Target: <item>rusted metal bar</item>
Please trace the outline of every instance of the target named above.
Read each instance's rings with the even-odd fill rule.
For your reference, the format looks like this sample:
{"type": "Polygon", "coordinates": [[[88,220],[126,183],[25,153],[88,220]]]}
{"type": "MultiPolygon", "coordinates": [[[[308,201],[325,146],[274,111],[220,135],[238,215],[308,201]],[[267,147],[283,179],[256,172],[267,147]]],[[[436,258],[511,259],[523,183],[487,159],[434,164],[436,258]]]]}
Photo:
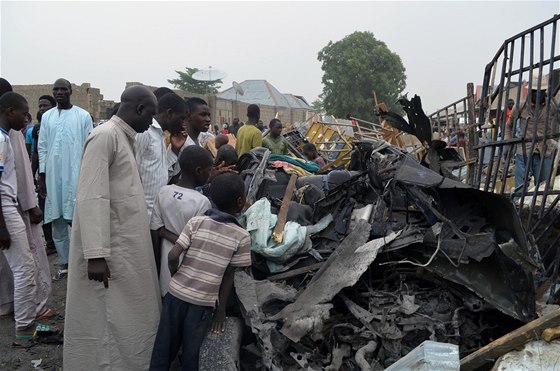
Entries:
{"type": "MultiPolygon", "coordinates": [[[[500,158],[495,159],[495,153],[496,147],[491,145],[490,150],[490,157],[486,176],[485,180],[486,180],[484,188],[485,191],[489,191],[491,186],[494,190],[495,185],[492,181],[493,179],[492,175],[492,171],[494,166],[494,162],[497,161],[496,168],[497,169],[496,174],[499,170],[499,166],[500,158]]],[[[508,45],[509,44],[505,43],[504,48],[504,54],[502,64],[502,71],[500,77],[500,87],[504,86],[504,76],[506,69],[507,63],[507,59],[505,55],[508,51],[508,45]]],[[[498,135],[498,129],[494,126],[491,130],[491,141],[497,141],[498,135]]],[[[501,112],[501,108],[498,104],[496,112],[496,122],[501,112]]],[[[499,88],[499,102],[501,102],[503,94],[503,89],[499,88]]]]}
{"type": "MultiPolygon", "coordinates": [[[[498,111],[496,120],[497,124],[496,133],[496,141],[497,139],[498,133],[501,133],[501,139],[504,140],[506,126],[507,114],[507,104],[509,97],[509,92],[511,88],[511,77],[506,77],[506,83],[500,87],[500,96],[498,102],[498,111]],[[501,108],[505,109],[500,112],[501,108]]],[[[503,195],[506,186],[508,171],[509,173],[509,156],[505,156],[508,161],[504,161],[504,166],[502,170],[501,185],[499,193],[503,195]]],[[[498,146],[497,165],[497,170],[494,175],[493,180],[494,188],[497,183],[501,161],[503,153],[503,146],[498,146]]],[[[509,55],[507,59],[508,63],[508,70],[512,70],[515,43],[511,41],[511,45],[509,49],[509,55]]]]}
{"type": "MultiPolygon", "coordinates": [[[[481,144],[477,146],[474,147],[475,150],[478,149],[486,147],[495,146],[504,146],[513,144],[517,144],[522,142],[525,140],[522,138],[511,138],[513,139],[503,140],[501,141],[481,144]]],[[[548,134],[545,139],[551,139],[560,138],[560,133],[556,133],[552,134],[548,134]]],[[[545,138],[544,136],[537,136],[537,140],[541,140],[545,138]]]]}
{"type": "MultiPolygon", "coordinates": [[[[536,186],[534,190],[531,202],[530,211],[526,225],[527,229],[531,224],[537,200],[537,198],[534,192],[538,192],[539,185],[542,180],[547,147],[547,140],[543,138],[541,145],[540,161],[538,166],[539,168],[538,172],[539,176],[538,178],[539,182],[536,182],[536,186]]],[[[544,27],[540,29],[539,68],[538,72],[537,91],[536,101],[539,102],[542,94],[541,87],[543,72],[543,67],[542,63],[544,59],[544,27]]],[[[550,96],[548,99],[548,103],[545,108],[545,119],[544,136],[546,137],[548,130],[549,119],[547,115],[550,109],[550,96]]],[[[533,140],[531,151],[528,154],[528,155],[532,164],[532,157],[534,153],[536,145],[536,139],[533,140]]],[[[539,124],[539,120],[535,118],[533,125],[534,129],[533,136],[536,136],[539,124]]],[[[536,104],[536,117],[538,118],[541,113],[542,109],[539,104],[536,104]]],[[[541,202],[545,202],[542,196],[541,198],[541,202]]],[[[533,176],[536,180],[537,178],[534,173],[533,176]]]]}
{"type": "MultiPolygon", "coordinates": [[[[543,216],[547,199],[548,198],[547,194],[549,191],[551,186],[553,186],[558,164],[558,155],[557,148],[553,150],[551,161],[551,171],[550,178],[545,180],[545,187],[544,191],[545,193],[542,198],[541,205],[539,212],[539,219],[543,216]]],[[[548,93],[545,114],[545,130],[544,135],[546,139],[549,126],[552,131],[554,131],[555,126],[550,127],[553,123],[554,118],[551,119],[550,114],[552,102],[554,95],[549,92],[552,87],[553,65],[550,63],[547,86],[548,84],[548,93]]],[[[557,25],[555,22],[552,26],[552,40],[556,40],[557,25]]],[[[555,43],[552,43],[550,56],[553,56],[555,52],[555,43]]],[[[547,140],[544,140],[544,152],[546,153],[547,140]]],[[[541,161],[542,165],[540,174],[541,174],[544,166],[544,161],[541,161]]]]}
{"type": "MultiPolygon", "coordinates": [[[[550,138],[558,140],[559,134],[556,112],[552,105],[558,106],[555,96],[560,86],[553,78],[555,75],[554,64],[560,61],[557,44],[557,28],[560,15],[556,16],[508,39],[501,45],[494,57],[485,67],[480,100],[480,109],[477,114],[479,126],[487,124],[491,111],[496,113],[496,123],[490,136],[484,130],[480,142],[477,134],[470,142],[468,148],[470,153],[477,151],[478,162],[473,175],[468,174],[468,182],[477,188],[504,194],[509,193],[508,175],[522,169],[523,182],[516,181],[518,188],[515,193],[516,205],[519,213],[523,210],[525,228],[533,232],[543,226],[542,218],[549,218],[551,208],[557,207],[560,202],[553,183],[560,160],[560,147],[551,148],[550,138]],[[541,93],[540,84],[548,84],[545,105],[535,107],[535,117],[523,115],[520,133],[516,120],[523,105],[531,105],[531,89],[537,90],[537,103],[541,93]],[[504,139],[507,123],[507,102],[511,97],[515,100],[514,112],[509,129],[515,133],[511,139],[504,139]],[[542,160],[546,158],[547,162],[535,160],[535,167],[531,164],[537,147],[542,160]],[[540,186],[533,187],[531,178],[540,173],[540,186]],[[549,161],[552,161],[552,177],[544,178],[550,167],[549,161]],[[548,83],[542,78],[548,74],[548,83]],[[521,162],[525,162],[525,168],[520,168],[521,162]],[[552,197],[554,202],[548,202],[552,197]],[[523,156],[516,156],[517,152],[523,156]],[[494,84],[496,78],[499,82],[494,84]]],[[[466,128],[474,124],[470,118],[466,128]]],[[[453,118],[457,109],[453,107],[454,111],[453,118]]]]}
{"type": "MultiPolygon", "coordinates": [[[[476,132],[475,119],[476,121],[475,114],[474,87],[474,83],[467,83],[467,118],[466,122],[467,126],[467,155],[469,160],[476,158],[476,153],[474,149],[475,141],[477,136],[476,132]]],[[[471,185],[474,183],[475,169],[475,163],[469,163],[467,170],[467,183],[471,185]]]]}
{"type": "MultiPolygon", "coordinates": [[[[525,169],[523,179],[524,179],[523,186],[521,194],[521,200],[519,205],[520,209],[524,203],[526,192],[527,194],[527,187],[529,176],[530,166],[528,166],[531,158],[528,154],[532,154],[536,141],[536,137],[533,137],[531,143],[531,148],[529,152],[526,151],[525,141],[521,142],[523,156],[525,165],[525,169]]],[[[534,42],[534,32],[531,32],[530,35],[529,55],[531,68],[529,71],[529,87],[532,83],[533,74],[533,70],[534,42]]],[[[525,125],[524,132],[521,138],[526,138],[527,133],[527,129],[530,124],[529,119],[525,125]]],[[[534,125],[534,129],[536,129],[536,125],[534,125]]]]}

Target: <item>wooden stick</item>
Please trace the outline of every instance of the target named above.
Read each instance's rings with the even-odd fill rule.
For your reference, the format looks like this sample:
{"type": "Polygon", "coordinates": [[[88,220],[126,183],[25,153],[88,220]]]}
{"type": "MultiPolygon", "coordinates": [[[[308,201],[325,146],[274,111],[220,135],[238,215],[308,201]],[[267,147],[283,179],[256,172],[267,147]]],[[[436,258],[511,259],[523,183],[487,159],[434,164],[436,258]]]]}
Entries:
{"type": "Polygon", "coordinates": [[[292,174],[291,176],[285,192],[280,210],[278,214],[278,218],[274,230],[272,234],[273,240],[278,244],[282,242],[283,238],[283,232],[286,221],[290,201],[291,201],[296,184],[297,176],[296,174],[292,174]]]}
{"type": "Polygon", "coordinates": [[[560,308],[544,316],[532,321],[521,327],[503,336],[465,357],[461,361],[461,370],[475,370],[489,362],[493,361],[500,356],[520,347],[526,343],[539,337],[542,331],[551,327],[555,327],[560,325],[560,308]]]}

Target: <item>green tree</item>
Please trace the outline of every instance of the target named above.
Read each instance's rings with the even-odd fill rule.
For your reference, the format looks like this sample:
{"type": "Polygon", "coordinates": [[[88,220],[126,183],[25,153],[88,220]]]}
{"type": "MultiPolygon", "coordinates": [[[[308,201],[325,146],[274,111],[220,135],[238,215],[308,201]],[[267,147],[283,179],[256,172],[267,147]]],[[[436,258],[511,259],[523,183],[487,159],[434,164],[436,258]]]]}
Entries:
{"type": "Polygon", "coordinates": [[[200,69],[186,67],[185,72],[181,71],[174,71],[178,74],[178,78],[166,80],[176,88],[182,90],[193,93],[200,94],[217,94],[221,84],[223,83],[222,80],[216,80],[211,82],[207,81],[199,81],[192,78],[192,75],[200,69]]]}
{"type": "Polygon", "coordinates": [[[322,112],[323,111],[324,111],[323,101],[320,99],[315,99],[311,104],[312,107],[318,111],[322,112]]]}
{"type": "Polygon", "coordinates": [[[318,54],[318,59],[322,64],[323,75],[322,82],[324,86],[321,96],[325,110],[328,114],[344,118],[349,112],[355,117],[370,121],[375,121],[373,91],[375,91],[379,103],[384,102],[394,111],[402,112],[401,107],[394,104],[406,86],[406,80],[405,69],[399,56],[388,48],[385,43],[376,39],[372,32],[355,32],[336,42],[330,41],[318,54]]]}

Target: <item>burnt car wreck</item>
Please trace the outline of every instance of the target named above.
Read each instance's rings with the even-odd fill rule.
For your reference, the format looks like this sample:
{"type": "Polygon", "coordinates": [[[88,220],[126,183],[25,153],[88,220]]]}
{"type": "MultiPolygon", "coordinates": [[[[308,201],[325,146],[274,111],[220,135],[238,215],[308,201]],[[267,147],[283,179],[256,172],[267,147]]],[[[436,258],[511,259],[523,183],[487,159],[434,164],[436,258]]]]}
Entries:
{"type": "Polygon", "coordinates": [[[425,340],[458,344],[462,357],[535,317],[535,295],[534,274],[539,266],[539,254],[525,234],[518,216],[510,201],[503,196],[481,191],[441,175],[422,165],[419,161],[382,141],[357,142],[355,149],[361,167],[353,170],[334,170],[324,174],[297,177],[269,167],[267,150],[255,150],[243,161],[254,204],[246,213],[248,226],[253,240],[254,263],[251,272],[237,272],[235,279],[235,287],[245,321],[251,333],[242,351],[245,369],[385,369],[425,340]],[[298,244],[289,232],[289,225],[296,225],[305,230],[298,244]],[[284,226],[284,240],[274,241],[274,231],[279,224],[284,226]],[[250,226],[257,219],[264,227],[250,226]],[[270,254],[279,247],[283,255],[270,254]],[[264,237],[268,246],[257,242],[264,237]],[[266,215],[275,215],[272,224],[266,215]]]}
{"type": "Polygon", "coordinates": [[[527,167],[522,186],[514,185],[514,147],[548,143],[549,138],[558,141],[560,70],[553,68],[558,59],[554,45],[559,14],[548,20],[505,41],[485,70],[480,97],[475,96],[473,83],[468,83],[466,97],[427,117],[418,96],[398,100],[408,119],[388,110],[384,104],[375,105],[380,124],[343,131],[345,124],[330,123],[328,129],[318,129],[320,123],[313,123],[305,135],[297,131],[284,134],[294,140],[289,149],[298,157],[297,145],[307,138],[322,144],[329,142],[329,170],[306,170],[307,163],[293,158],[288,165],[261,147],[241,156],[237,169],[245,177],[250,205],[242,218],[252,238],[253,267],[235,274],[235,289],[245,327],[238,370],[357,370],[414,369],[406,359],[433,351],[456,362],[422,369],[490,369],[495,361],[497,369],[517,368],[513,362],[525,362],[527,369],[541,368],[540,355],[531,361],[518,361],[526,353],[544,346],[554,349],[560,345],[560,316],[558,278],[560,274],[559,231],[558,149],[552,152],[551,162],[555,164],[552,176],[539,186],[532,187],[527,167]],[[502,109],[510,97],[520,104],[528,98],[535,75],[547,84],[545,136],[504,139],[507,121],[502,109]],[[513,61],[514,44],[524,50],[526,37],[533,43],[537,33],[550,35],[551,57],[543,58],[544,41],[540,43],[541,57],[537,63],[523,54],[513,61]],[[454,140],[446,136],[459,130],[454,140]]]}

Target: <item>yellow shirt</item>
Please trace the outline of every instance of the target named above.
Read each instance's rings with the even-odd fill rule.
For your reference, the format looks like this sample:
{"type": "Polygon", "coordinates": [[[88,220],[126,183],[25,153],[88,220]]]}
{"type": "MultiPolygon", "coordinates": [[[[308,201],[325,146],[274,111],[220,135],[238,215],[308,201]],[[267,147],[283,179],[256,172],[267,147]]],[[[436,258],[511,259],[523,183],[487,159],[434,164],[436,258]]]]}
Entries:
{"type": "Polygon", "coordinates": [[[260,130],[255,126],[250,124],[246,124],[241,127],[238,131],[237,136],[236,149],[238,157],[254,148],[262,146],[262,134],[260,130]]]}

